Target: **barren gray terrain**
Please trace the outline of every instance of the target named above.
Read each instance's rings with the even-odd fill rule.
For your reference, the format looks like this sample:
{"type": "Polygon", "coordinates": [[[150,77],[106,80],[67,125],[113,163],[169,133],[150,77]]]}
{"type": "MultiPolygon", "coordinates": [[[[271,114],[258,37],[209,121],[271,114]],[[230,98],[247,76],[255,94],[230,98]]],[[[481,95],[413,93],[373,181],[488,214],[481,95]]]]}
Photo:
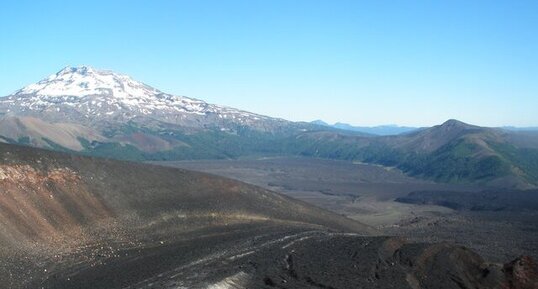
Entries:
{"type": "Polygon", "coordinates": [[[494,264],[468,248],[448,243],[433,244],[412,242],[399,237],[380,236],[379,231],[362,223],[269,190],[227,178],[175,168],[78,156],[19,146],[0,144],[0,288],[84,288],[99,289],[130,288],[195,289],[298,288],[359,288],[454,289],[469,288],[484,289],[499,288],[522,289],[535,288],[538,272],[534,260],[525,257],[494,264]]]}
{"type": "MultiPolygon", "coordinates": [[[[477,210],[465,207],[469,200],[460,198],[461,207],[455,207],[438,202],[428,201],[412,202],[403,200],[414,192],[428,191],[435,196],[437,192],[453,195],[466,196],[474,192],[479,193],[485,190],[495,190],[495,188],[472,185],[460,185],[435,183],[406,176],[397,169],[342,161],[302,158],[263,158],[259,159],[200,161],[162,162],[161,164],[211,173],[236,179],[261,186],[316,205],[338,213],[372,226],[385,234],[403,236],[413,241],[446,242],[461,244],[471,248],[492,260],[500,261],[516,257],[523,254],[538,257],[538,212],[534,207],[526,208],[522,205],[538,200],[538,194],[533,191],[518,191],[520,199],[511,210],[495,208],[477,210]]],[[[513,191],[501,190],[496,193],[509,199],[515,195],[513,191]]],[[[491,204],[491,199],[484,198],[476,201],[484,205],[491,204]]]]}

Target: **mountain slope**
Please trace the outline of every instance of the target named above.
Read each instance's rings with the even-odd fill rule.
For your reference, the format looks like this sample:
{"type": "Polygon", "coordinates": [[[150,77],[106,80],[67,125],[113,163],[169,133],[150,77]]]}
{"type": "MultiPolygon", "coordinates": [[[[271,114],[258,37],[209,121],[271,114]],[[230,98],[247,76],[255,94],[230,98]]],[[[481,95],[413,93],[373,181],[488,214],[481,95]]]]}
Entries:
{"type": "MultiPolygon", "coordinates": [[[[0,115],[7,122],[14,118],[29,118],[38,119],[48,126],[63,130],[58,124],[72,124],[83,130],[94,132],[91,136],[84,134],[54,134],[49,130],[38,134],[28,132],[26,135],[0,131],[0,135],[6,141],[14,143],[29,143],[35,146],[82,152],[87,154],[127,159],[171,159],[194,158],[219,158],[232,157],[258,149],[267,139],[284,138],[304,131],[325,130],[329,128],[306,123],[298,123],[260,115],[228,107],[211,104],[192,98],[167,94],[122,74],[82,66],[80,67],[68,67],[34,84],[29,85],[6,97],[0,99],[0,115]],[[18,142],[19,137],[23,138],[24,142],[18,142]]],[[[272,150],[272,145],[268,144],[262,146],[261,150],[272,150]]]]}
{"type": "Polygon", "coordinates": [[[259,229],[276,227],[306,230],[339,230],[367,234],[376,232],[369,227],[329,212],[263,189],[235,181],[205,174],[148,165],[80,157],[26,147],[0,144],[0,251],[0,280],[11,280],[16,284],[33,280],[26,277],[27,272],[43,272],[43,264],[61,268],[57,263],[68,266],[72,257],[85,264],[99,263],[101,257],[121,248],[143,247],[184,238],[199,230],[207,232],[254,226],[259,229]],[[35,268],[30,264],[23,264],[25,260],[42,264],[35,268]],[[12,258],[18,258],[11,266],[12,258]]]}
{"type": "MultiPolygon", "coordinates": [[[[514,141],[516,134],[503,130],[473,126],[454,120],[449,120],[443,124],[408,136],[403,136],[398,140],[386,140],[396,149],[408,154],[404,159],[401,167],[412,174],[429,177],[443,181],[454,181],[465,180],[484,181],[500,185],[524,185],[528,183],[537,184],[538,160],[538,146],[531,146],[527,148],[521,146],[514,141]],[[523,161],[522,157],[526,158],[529,162],[523,161]]],[[[529,141],[538,140],[533,135],[525,138],[529,141]]]]}
{"type": "Polygon", "coordinates": [[[394,125],[390,125],[370,126],[371,127],[363,126],[354,126],[346,123],[342,123],[338,122],[332,125],[325,122],[321,120],[316,120],[311,122],[311,123],[324,126],[331,127],[343,130],[359,132],[367,134],[382,136],[393,135],[397,135],[414,131],[420,129],[416,127],[410,127],[394,125]]]}
{"type": "Polygon", "coordinates": [[[83,147],[80,142],[81,138],[91,141],[105,141],[106,138],[96,131],[80,125],[69,123],[50,123],[34,117],[22,117],[8,116],[0,119],[0,138],[7,142],[27,144],[39,147],[54,148],[52,141],[61,147],[76,151],[82,151],[83,147]]]}
{"type": "Polygon", "coordinates": [[[247,127],[256,131],[277,133],[276,132],[296,131],[313,126],[306,124],[299,124],[227,107],[207,103],[197,99],[165,93],[122,74],[104,70],[99,70],[87,66],[67,67],[43,80],[27,86],[0,100],[0,114],[35,116],[50,122],[67,122],[76,123],[100,129],[107,130],[111,126],[116,127],[130,123],[134,123],[149,128],[171,125],[179,127],[183,130],[201,130],[211,128],[223,131],[235,132],[242,127],[247,127]]]}
{"type": "Polygon", "coordinates": [[[224,178],[182,170],[132,163],[83,157],[18,146],[0,144],[0,233],[0,288],[273,288],[282,283],[287,288],[462,288],[462,283],[469,288],[526,288],[522,287],[505,287],[515,282],[533,284],[535,278],[522,277],[520,273],[532,274],[536,271],[531,259],[517,260],[517,274],[504,273],[501,266],[488,264],[476,254],[462,247],[445,244],[435,245],[409,243],[397,238],[368,236],[375,232],[369,227],[337,215],[260,188],[224,178]]]}
{"type": "Polygon", "coordinates": [[[440,125],[398,135],[376,136],[333,128],[321,122],[314,124],[282,120],[213,104],[191,98],[167,94],[124,75],[83,66],[66,68],[35,84],[30,85],[9,96],[0,99],[0,141],[34,146],[95,156],[131,160],[156,160],[209,159],[235,158],[256,155],[299,155],[359,161],[397,167],[409,174],[442,182],[473,182],[510,187],[527,187],[538,185],[538,135],[534,132],[519,132],[473,126],[452,119],[440,125]]]}
{"type": "Polygon", "coordinates": [[[3,195],[1,208],[19,208],[18,211],[12,211],[9,216],[20,214],[25,219],[5,217],[0,224],[5,235],[0,236],[0,240],[18,247],[27,242],[40,241],[49,238],[51,234],[18,234],[23,232],[9,229],[24,224],[32,233],[48,227],[53,228],[69,229],[70,225],[84,227],[96,221],[92,214],[104,211],[103,216],[116,218],[128,223],[146,222],[150,220],[162,226],[166,221],[177,226],[178,222],[187,227],[191,225],[190,216],[204,218],[219,218],[224,221],[260,220],[281,220],[356,231],[366,233],[375,232],[371,228],[328,212],[263,189],[228,179],[189,171],[136,163],[97,159],[70,155],[26,147],[0,144],[0,179],[3,195]],[[46,222],[33,225],[27,222],[46,222]],[[92,206],[86,209],[80,206],[92,206]],[[66,217],[62,222],[57,220],[66,217]]]}
{"type": "Polygon", "coordinates": [[[466,124],[456,120],[450,120],[441,125],[402,135],[371,138],[348,136],[330,132],[319,132],[305,133],[302,137],[306,145],[300,149],[302,154],[323,157],[354,160],[396,167],[411,175],[417,176],[444,182],[472,182],[509,187],[528,187],[538,185],[538,134],[512,132],[498,129],[480,127],[466,124]]]}
{"type": "Polygon", "coordinates": [[[144,121],[153,120],[193,127],[202,127],[212,122],[216,119],[222,119],[222,123],[249,124],[257,124],[268,118],[260,115],[225,107],[209,104],[197,99],[167,94],[124,75],[104,70],[99,70],[85,66],[79,67],[68,67],[47,78],[23,88],[2,101],[4,112],[18,114],[37,114],[47,120],[54,121],[60,120],[88,124],[113,122],[144,121]]]}

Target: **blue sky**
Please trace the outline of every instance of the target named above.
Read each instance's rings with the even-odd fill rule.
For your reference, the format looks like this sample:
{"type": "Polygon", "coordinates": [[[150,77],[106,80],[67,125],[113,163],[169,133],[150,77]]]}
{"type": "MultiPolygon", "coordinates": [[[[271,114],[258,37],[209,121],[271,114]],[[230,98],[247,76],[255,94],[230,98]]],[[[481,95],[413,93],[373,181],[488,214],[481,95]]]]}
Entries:
{"type": "Polygon", "coordinates": [[[164,91],[292,120],[307,120],[322,119],[329,122],[346,122],[357,125],[395,124],[420,126],[438,124],[450,118],[485,126],[513,125],[518,126],[538,126],[538,1],[373,1],[269,0],[231,1],[25,1],[5,0],[0,3],[0,95],[7,95],[27,84],[38,81],[68,65],[86,65],[122,72],[164,91]]]}

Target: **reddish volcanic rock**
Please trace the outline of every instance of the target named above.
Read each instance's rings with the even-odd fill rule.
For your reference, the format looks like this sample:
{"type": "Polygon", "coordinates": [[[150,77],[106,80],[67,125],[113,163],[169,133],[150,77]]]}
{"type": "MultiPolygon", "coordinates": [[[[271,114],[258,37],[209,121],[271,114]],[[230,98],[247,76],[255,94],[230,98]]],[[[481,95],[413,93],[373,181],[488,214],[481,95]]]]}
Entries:
{"type": "Polygon", "coordinates": [[[522,256],[509,263],[505,264],[503,270],[505,274],[507,283],[504,288],[515,289],[538,289],[538,265],[531,257],[527,256],[522,256]]]}

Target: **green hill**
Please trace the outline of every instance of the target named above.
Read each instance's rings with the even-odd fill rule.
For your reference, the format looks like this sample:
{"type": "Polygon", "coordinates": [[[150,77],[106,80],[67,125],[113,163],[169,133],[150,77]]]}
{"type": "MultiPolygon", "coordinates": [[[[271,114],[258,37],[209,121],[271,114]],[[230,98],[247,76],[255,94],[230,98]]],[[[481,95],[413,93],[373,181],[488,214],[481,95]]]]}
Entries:
{"type": "Polygon", "coordinates": [[[370,138],[348,136],[330,133],[315,133],[305,134],[301,138],[305,144],[299,154],[328,158],[346,159],[378,164],[398,168],[411,175],[441,182],[466,183],[479,183],[512,187],[531,187],[538,184],[538,145],[536,145],[537,134],[507,131],[500,129],[477,127],[454,120],[449,120],[443,124],[405,135],[370,138]]]}

